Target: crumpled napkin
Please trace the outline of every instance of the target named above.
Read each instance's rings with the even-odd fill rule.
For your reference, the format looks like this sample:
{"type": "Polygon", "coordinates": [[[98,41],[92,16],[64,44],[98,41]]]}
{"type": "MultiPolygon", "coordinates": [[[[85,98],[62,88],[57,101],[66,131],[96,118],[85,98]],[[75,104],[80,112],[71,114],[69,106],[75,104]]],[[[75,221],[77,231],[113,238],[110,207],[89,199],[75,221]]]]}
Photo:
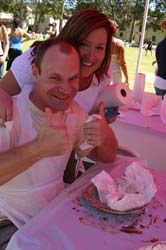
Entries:
{"type": "Polygon", "coordinates": [[[165,95],[163,100],[162,100],[160,112],[160,117],[163,123],[166,124],[166,95],[165,95]]]}
{"type": "Polygon", "coordinates": [[[159,243],[154,243],[148,246],[142,247],[137,250],[166,250],[166,242],[157,242],[159,243]]]}
{"type": "Polygon", "coordinates": [[[126,167],[125,171],[125,175],[118,179],[114,179],[108,174],[104,171],[101,171],[99,174],[92,178],[91,182],[96,186],[98,193],[100,202],[108,204],[106,205],[114,210],[121,211],[126,211],[144,206],[146,204],[152,199],[157,190],[157,188],[152,175],[148,170],[144,168],[140,162],[135,162],[126,167]]]}
{"type": "Polygon", "coordinates": [[[148,93],[147,95],[144,95],[142,103],[140,107],[140,111],[143,115],[148,116],[156,115],[160,115],[160,111],[162,98],[161,96],[158,96],[152,93],[148,93]]]}
{"type": "Polygon", "coordinates": [[[136,102],[133,98],[130,103],[130,108],[136,110],[140,110],[140,106],[141,106],[140,102],[137,101],[136,102]]]}

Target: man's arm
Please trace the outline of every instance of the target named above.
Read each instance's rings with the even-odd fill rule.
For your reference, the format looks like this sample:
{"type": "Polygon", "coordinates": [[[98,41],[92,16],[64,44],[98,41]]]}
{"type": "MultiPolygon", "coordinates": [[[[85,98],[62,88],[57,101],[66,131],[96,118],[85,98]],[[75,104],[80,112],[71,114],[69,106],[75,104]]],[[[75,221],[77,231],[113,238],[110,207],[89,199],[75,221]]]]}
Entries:
{"type": "Polygon", "coordinates": [[[2,185],[22,172],[39,160],[40,160],[44,157],[42,155],[42,151],[41,147],[37,141],[37,139],[34,140],[22,146],[3,152],[0,153],[0,163],[1,161],[0,168],[1,173],[0,178],[0,185],[2,185]]]}
{"type": "Polygon", "coordinates": [[[112,129],[113,128],[108,127],[108,124],[106,129],[106,126],[105,129],[105,134],[103,142],[99,147],[96,147],[91,151],[90,156],[92,159],[100,161],[106,163],[113,162],[115,160],[117,153],[118,143],[116,139],[115,135],[112,129]]]}
{"type": "Polygon", "coordinates": [[[65,125],[57,127],[54,127],[50,122],[52,119],[52,113],[48,110],[47,118],[45,123],[40,130],[38,136],[33,140],[28,143],[7,151],[0,153],[0,185],[2,185],[30,167],[35,163],[40,160],[46,157],[58,156],[64,154],[67,148],[68,144],[67,129],[65,125]]]}

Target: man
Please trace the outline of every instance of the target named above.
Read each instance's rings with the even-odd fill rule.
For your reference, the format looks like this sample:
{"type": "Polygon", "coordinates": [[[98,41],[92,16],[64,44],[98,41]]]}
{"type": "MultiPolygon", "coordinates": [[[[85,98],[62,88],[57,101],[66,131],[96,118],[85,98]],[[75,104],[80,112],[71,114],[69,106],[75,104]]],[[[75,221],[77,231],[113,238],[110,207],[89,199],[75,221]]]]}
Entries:
{"type": "MultiPolygon", "coordinates": [[[[47,40],[42,42],[37,51],[35,62],[32,66],[32,70],[35,81],[35,86],[32,91],[29,87],[25,87],[14,103],[14,109],[12,129],[9,137],[7,128],[1,128],[0,132],[1,140],[0,169],[1,173],[0,178],[0,211],[19,228],[28,221],[50,202],[64,188],[63,179],[63,175],[68,159],[73,148],[77,151],[80,157],[87,155],[103,161],[110,162],[115,159],[117,147],[117,142],[113,132],[107,125],[104,119],[90,122],[84,126],[84,122],[87,117],[86,113],[73,99],[78,91],[79,83],[79,56],[75,48],[68,42],[57,38],[47,40]],[[91,145],[91,149],[81,150],[80,145],[86,140],[91,145]]],[[[104,115],[104,108],[101,104],[100,109],[100,116],[104,115]]]]}
{"type": "MultiPolygon", "coordinates": [[[[166,94],[166,32],[165,34],[165,36],[163,40],[161,40],[157,46],[156,51],[156,57],[157,67],[155,79],[154,84],[156,94],[162,96],[162,100],[163,99],[165,94],[166,94]]],[[[166,27],[164,27],[164,23],[166,23],[166,21],[165,19],[162,23],[163,32],[164,31],[165,33],[166,31],[166,27]]]]}
{"type": "Polygon", "coordinates": [[[4,63],[7,57],[9,48],[9,41],[7,32],[6,27],[2,24],[2,20],[0,18],[0,80],[3,76],[4,70],[4,63]]]}
{"type": "Polygon", "coordinates": [[[149,50],[152,56],[152,47],[153,43],[152,45],[152,40],[148,40],[146,45],[145,52],[145,57],[147,54],[149,50]]]}

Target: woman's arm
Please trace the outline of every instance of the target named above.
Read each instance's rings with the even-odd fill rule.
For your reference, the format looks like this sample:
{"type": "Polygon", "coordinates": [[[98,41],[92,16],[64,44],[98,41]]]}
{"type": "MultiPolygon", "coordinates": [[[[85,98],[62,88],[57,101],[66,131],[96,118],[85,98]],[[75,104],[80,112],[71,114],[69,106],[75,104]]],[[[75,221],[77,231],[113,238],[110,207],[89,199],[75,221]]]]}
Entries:
{"type": "Polygon", "coordinates": [[[13,62],[11,68],[0,81],[0,125],[3,125],[5,121],[8,121],[12,119],[12,99],[10,96],[16,95],[20,93],[22,88],[26,85],[34,85],[34,80],[32,75],[31,64],[32,57],[31,54],[33,47],[25,52],[20,56],[17,57],[13,62]]]}
{"type": "Polygon", "coordinates": [[[0,63],[4,63],[8,54],[9,47],[9,43],[8,34],[5,26],[3,24],[2,28],[3,34],[3,43],[4,49],[3,47],[4,52],[3,56],[0,57],[0,63]]]}
{"type": "Polygon", "coordinates": [[[0,81],[0,89],[3,89],[4,90],[11,96],[19,94],[21,92],[21,88],[20,88],[16,79],[14,75],[10,69],[0,81]]]}
{"type": "Polygon", "coordinates": [[[121,68],[125,78],[125,82],[128,86],[128,81],[129,81],[128,77],[128,73],[126,61],[125,56],[125,49],[123,44],[121,43],[118,44],[119,50],[119,55],[118,55],[120,63],[121,68]]]}
{"type": "Polygon", "coordinates": [[[21,42],[23,43],[30,40],[31,39],[31,35],[29,34],[23,30],[22,31],[23,37],[25,37],[25,39],[21,42]]]}
{"type": "Polygon", "coordinates": [[[19,94],[21,90],[11,70],[9,70],[6,74],[0,81],[0,126],[4,126],[5,122],[5,121],[9,121],[12,120],[13,108],[13,104],[12,97],[10,96],[14,95],[19,94]]]}

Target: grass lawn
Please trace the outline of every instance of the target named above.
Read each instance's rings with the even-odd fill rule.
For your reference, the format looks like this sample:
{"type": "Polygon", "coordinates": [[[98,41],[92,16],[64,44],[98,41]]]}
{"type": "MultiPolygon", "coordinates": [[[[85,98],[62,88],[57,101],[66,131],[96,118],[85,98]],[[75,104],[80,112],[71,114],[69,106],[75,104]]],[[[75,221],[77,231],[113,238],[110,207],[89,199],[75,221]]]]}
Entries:
{"type": "MultiPolygon", "coordinates": [[[[142,49],[142,54],[140,62],[140,67],[139,72],[144,73],[146,73],[146,78],[145,91],[152,92],[154,92],[153,88],[154,72],[155,69],[153,65],[152,67],[152,63],[155,59],[155,52],[153,49],[152,56],[149,54],[148,53],[146,57],[144,49],[142,49]]],[[[137,62],[139,50],[139,48],[131,47],[130,48],[126,48],[126,59],[128,68],[129,78],[129,82],[131,90],[133,88],[134,80],[136,69],[137,62]]]]}
{"type": "MultiPolygon", "coordinates": [[[[149,53],[146,57],[144,49],[142,49],[142,54],[140,64],[140,68],[139,72],[144,73],[146,73],[146,82],[145,91],[152,92],[154,92],[153,87],[154,70],[154,66],[152,66],[152,61],[156,60],[155,59],[155,52],[153,49],[152,57],[149,53]]],[[[129,75],[129,84],[131,89],[133,88],[135,72],[136,70],[137,61],[139,50],[139,48],[131,47],[127,48],[126,49],[126,58],[129,75]]],[[[30,40],[30,41],[23,43],[23,50],[26,51],[35,40],[30,40]]]]}

